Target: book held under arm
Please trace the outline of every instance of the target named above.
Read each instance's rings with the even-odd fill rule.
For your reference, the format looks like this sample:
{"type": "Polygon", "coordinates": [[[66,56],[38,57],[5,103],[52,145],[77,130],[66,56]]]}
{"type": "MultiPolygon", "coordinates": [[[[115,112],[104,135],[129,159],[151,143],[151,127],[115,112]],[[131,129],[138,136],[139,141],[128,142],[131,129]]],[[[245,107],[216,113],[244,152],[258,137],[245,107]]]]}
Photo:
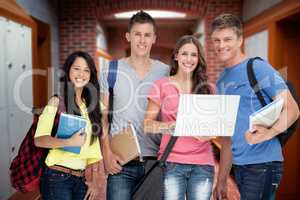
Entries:
{"type": "Polygon", "coordinates": [[[259,125],[264,127],[269,128],[278,120],[283,107],[283,103],[284,103],[283,99],[280,98],[273,101],[267,105],[263,107],[249,116],[249,129],[252,133],[254,130],[253,126],[255,125],[259,125]]]}
{"type": "Polygon", "coordinates": [[[111,149],[115,154],[119,156],[122,161],[121,165],[123,165],[136,158],[140,156],[141,152],[135,129],[132,124],[129,124],[125,129],[118,133],[113,136],[110,141],[111,149]]]}
{"type": "MultiPolygon", "coordinates": [[[[59,123],[56,136],[58,138],[66,139],[71,137],[74,134],[80,130],[85,128],[86,126],[86,120],[83,118],[79,116],[63,113],[61,113],[59,121],[59,123]]],[[[81,147],[77,146],[71,146],[69,147],[62,147],[63,150],[78,154],[80,153],[81,147]]],[[[84,129],[83,132],[84,134],[84,129]]]]}

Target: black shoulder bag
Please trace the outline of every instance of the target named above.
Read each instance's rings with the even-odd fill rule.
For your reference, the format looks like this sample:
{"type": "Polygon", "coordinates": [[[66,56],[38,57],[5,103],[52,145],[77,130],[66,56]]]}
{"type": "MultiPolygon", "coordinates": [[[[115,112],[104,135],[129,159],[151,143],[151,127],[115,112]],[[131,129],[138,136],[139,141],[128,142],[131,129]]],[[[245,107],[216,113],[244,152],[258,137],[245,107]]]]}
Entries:
{"type": "Polygon", "coordinates": [[[163,198],[164,184],[164,174],[163,176],[166,161],[168,156],[170,153],[178,137],[172,136],[169,141],[167,146],[160,160],[157,160],[154,165],[150,168],[136,187],[133,193],[132,198],[134,200],[160,200],[163,198]]]}

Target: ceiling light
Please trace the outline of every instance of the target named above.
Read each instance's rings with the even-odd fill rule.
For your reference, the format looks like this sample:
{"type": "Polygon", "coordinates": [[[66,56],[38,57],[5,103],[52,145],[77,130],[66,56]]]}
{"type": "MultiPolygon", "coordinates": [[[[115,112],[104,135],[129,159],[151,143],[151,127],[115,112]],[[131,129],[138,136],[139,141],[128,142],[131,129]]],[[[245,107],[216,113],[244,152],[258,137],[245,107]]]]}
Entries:
{"type": "MultiPolygon", "coordinates": [[[[186,16],[186,14],[185,13],[169,11],[157,10],[145,10],[145,12],[146,12],[152,16],[154,18],[185,18],[186,16]]],[[[134,14],[138,12],[139,11],[130,11],[126,12],[123,12],[114,14],[115,18],[122,19],[126,19],[131,18],[134,14]]]]}

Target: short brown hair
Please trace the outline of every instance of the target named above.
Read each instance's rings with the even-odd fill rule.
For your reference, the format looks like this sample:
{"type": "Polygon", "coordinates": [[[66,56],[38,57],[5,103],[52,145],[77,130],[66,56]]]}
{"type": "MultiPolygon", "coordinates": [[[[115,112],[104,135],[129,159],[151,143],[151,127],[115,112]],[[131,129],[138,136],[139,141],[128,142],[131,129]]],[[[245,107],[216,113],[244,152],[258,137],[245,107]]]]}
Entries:
{"type": "Polygon", "coordinates": [[[241,20],[236,15],[225,13],[227,14],[222,14],[216,17],[212,23],[211,28],[211,33],[212,33],[216,30],[218,30],[226,28],[232,28],[238,37],[242,36],[242,29],[243,29],[241,20]]]}
{"type": "Polygon", "coordinates": [[[128,32],[130,32],[134,24],[138,23],[143,24],[148,23],[153,25],[154,30],[155,34],[157,29],[155,20],[153,19],[151,15],[146,12],[142,10],[141,10],[135,14],[130,18],[128,26],[128,32]]]}

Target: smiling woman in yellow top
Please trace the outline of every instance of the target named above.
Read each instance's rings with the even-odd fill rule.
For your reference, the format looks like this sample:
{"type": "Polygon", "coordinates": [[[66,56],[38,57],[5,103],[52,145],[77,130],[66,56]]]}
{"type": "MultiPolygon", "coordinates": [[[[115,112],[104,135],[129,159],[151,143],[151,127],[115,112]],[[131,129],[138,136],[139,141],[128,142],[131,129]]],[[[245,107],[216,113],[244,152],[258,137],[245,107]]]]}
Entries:
{"type": "Polygon", "coordinates": [[[97,193],[96,188],[89,184],[85,185],[85,180],[84,171],[88,165],[92,164],[102,159],[100,148],[99,139],[102,133],[101,122],[101,115],[99,99],[99,84],[97,78],[97,74],[95,65],[90,55],[84,52],[73,52],[66,60],[63,69],[65,73],[64,82],[63,94],[62,98],[52,97],[48,103],[39,119],[38,125],[35,136],[35,145],[41,147],[50,149],[45,161],[46,165],[41,178],[40,189],[41,195],[43,200],[61,199],[68,200],[80,200],[86,197],[93,199],[97,193]],[[51,131],[53,127],[55,116],[60,104],[65,106],[66,113],[78,115],[86,119],[87,125],[82,135],[80,130],[70,138],[66,139],[61,139],[51,136],[51,131]],[[67,146],[81,146],[80,154],[77,154],[60,149],[67,146]]]}

